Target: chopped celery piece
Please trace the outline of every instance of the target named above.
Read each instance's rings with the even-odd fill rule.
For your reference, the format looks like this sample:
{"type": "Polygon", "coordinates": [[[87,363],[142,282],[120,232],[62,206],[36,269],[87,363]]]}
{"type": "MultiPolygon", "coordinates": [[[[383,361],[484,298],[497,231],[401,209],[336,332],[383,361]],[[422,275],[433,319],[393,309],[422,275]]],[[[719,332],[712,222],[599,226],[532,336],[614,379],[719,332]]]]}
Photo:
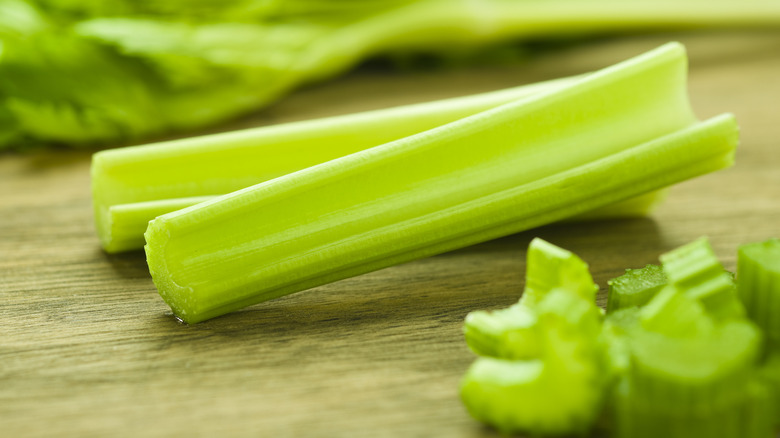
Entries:
{"type": "Polygon", "coordinates": [[[742,317],[745,313],[744,308],[738,298],[732,274],[726,271],[716,257],[706,238],[701,238],[660,256],[664,272],[672,286],[684,291],[687,296],[701,301],[709,313],[720,318],[742,317]]]}
{"type": "Polygon", "coordinates": [[[774,410],[775,422],[776,425],[780,425],[780,349],[774,349],[770,351],[768,356],[762,365],[760,369],[761,376],[763,380],[771,390],[772,406],[774,410]]]}
{"type": "Polygon", "coordinates": [[[506,308],[490,312],[486,311],[475,311],[468,314],[464,322],[464,334],[467,344],[474,353],[483,356],[488,356],[506,359],[524,359],[539,356],[539,347],[535,327],[537,320],[536,313],[527,306],[516,304],[506,308]]]}
{"type": "Polygon", "coordinates": [[[525,360],[507,360],[488,357],[478,358],[466,373],[461,383],[461,398],[472,416],[505,432],[529,432],[533,434],[563,434],[582,433],[591,428],[600,411],[605,382],[600,371],[600,348],[595,340],[600,328],[600,313],[594,303],[584,299],[571,289],[557,288],[545,296],[538,305],[538,323],[533,326],[542,348],[538,357],[525,360]]]}
{"type": "MultiPolygon", "coordinates": [[[[660,256],[668,282],[647,304],[637,311],[638,318],[625,318],[614,323],[619,330],[612,330],[612,339],[621,343],[608,352],[609,360],[621,373],[622,380],[617,390],[613,407],[615,412],[618,437],[667,436],[671,438],[697,436],[749,437],[766,437],[772,423],[772,410],[763,406],[770,401],[768,388],[757,379],[756,364],[761,351],[762,337],[760,330],[746,319],[739,303],[734,304],[735,291],[731,277],[717,260],[706,239],[700,239],[660,256]]],[[[606,326],[614,324],[608,318],[606,326]]]]}
{"type": "Polygon", "coordinates": [[[541,301],[554,290],[564,289],[593,303],[598,288],[593,282],[586,263],[572,253],[535,237],[529,246],[525,290],[519,303],[504,309],[491,312],[481,311],[471,312],[466,318],[464,324],[464,334],[468,345],[476,354],[507,359],[524,359],[538,356],[540,347],[535,328],[537,322],[536,309],[541,301]]]}
{"type": "Polygon", "coordinates": [[[708,334],[713,330],[715,322],[710,318],[701,302],[683,293],[673,286],[663,288],[640,312],[640,322],[645,329],[671,337],[698,337],[708,334]]]}
{"type": "Polygon", "coordinates": [[[587,264],[574,254],[536,237],[530,244],[527,256],[527,264],[526,285],[520,303],[529,306],[533,306],[546,296],[550,291],[560,288],[570,290],[586,300],[594,300],[599,287],[594,283],[587,264]]]}
{"type": "Polygon", "coordinates": [[[780,239],[771,239],[763,242],[747,244],[739,247],[738,254],[737,286],[739,297],[745,307],[750,318],[758,324],[766,333],[768,338],[776,343],[780,342],[780,239]]]}
{"type": "Polygon", "coordinates": [[[330,161],[156,218],[145,233],[147,259],[154,283],[175,314],[186,322],[198,322],[253,304],[333,281],[473,244],[555,221],[731,165],[737,140],[737,128],[733,117],[725,115],[697,124],[685,97],[685,52],[680,44],[671,44],[564,85],[431,130],[330,161]]]}
{"type": "Polygon", "coordinates": [[[662,268],[657,265],[649,265],[640,269],[627,269],[625,274],[612,280],[608,281],[608,293],[607,314],[624,308],[644,305],[654,296],[667,284],[667,280],[662,268]]]}
{"type": "Polygon", "coordinates": [[[624,375],[628,370],[630,366],[630,352],[629,333],[639,322],[639,307],[628,307],[622,309],[616,310],[608,314],[605,318],[599,340],[603,346],[605,353],[605,359],[608,375],[612,378],[618,378],[624,375]]]}
{"type": "MultiPolygon", "coordinates": [[[[767,437],[765,433],[771,426],[772,417],[767,409],[745,412],[745,405],[757,406],[767,399],[766,388],[753,390],[753,385],[759,384],[755,380],[755,363],[760,350],[761,340],[760,332],[749,321],[731,320],[695,337],[671,337],[664,334],[638,328],[630,334],[631,365],[624,380],[618,389],[615,403],[616,437],[651,437],[664,436],[669,438],[698,436],[741,437],[767,437]]],[[[703,313],[692,318],[710,318],[703,313]]]]}

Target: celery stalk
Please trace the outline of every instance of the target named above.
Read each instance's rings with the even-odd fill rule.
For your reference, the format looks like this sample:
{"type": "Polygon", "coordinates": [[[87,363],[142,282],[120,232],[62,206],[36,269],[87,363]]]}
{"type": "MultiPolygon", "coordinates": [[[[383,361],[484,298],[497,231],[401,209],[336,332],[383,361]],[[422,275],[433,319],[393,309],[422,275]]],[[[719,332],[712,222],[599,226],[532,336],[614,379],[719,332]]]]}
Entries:
{"type": "MultiPolygon", "coordinates": [[[[504,90],[445,100],[315,120],[105,151],[95,154],[92,164],[92,185],[96,227],[102,245],[107,252],[112,253],[143,248],[143,236],[149,221],[158,216],[258,183],[332,159],[422,131],[529,95],[560,86],[575,79],[564,78],[504,90]]],[[[656,191],[591,211],[572,220],[641,216],[647,214],[661,197],[656,191]]]]}
{"type": "Polygon", "coordinates": [[[151,273],[161,295],[182,321],[198,322],[253,304],[329,282],[506,235],[583,212],[731,165],[738,131],[731,115],[696,124],[685,95],[685,53],[680,44],[670,44],[560,87],[527,97],[429,131],[336,159],[153,219],[147,231],[145,248],[151,273]]]}
{"type": "Polygon", "coordinates": [[[192,205],[218,195],[222,195],[314,165],[436,127],[526,96],[562,86],[575,78],[565,78],[502,90],[463,97],[354,114],[178,140],[154,144],[103,151],[95,154],[92,163],[92,189],[97,231],[104,249],[110,253],[140,248],[144,245],[143,235],[149,221],[160,215],[192,205]]]}
{"type": "Polygon", "coordinates": [[[741,246],[738,251],[738,278],[737,285],[740,299],[745,306],[748,314],[766,333],[769,339],[776,343],[780,343],[780,239],[771,239],[763,242],[748,244],[741,246]]]}

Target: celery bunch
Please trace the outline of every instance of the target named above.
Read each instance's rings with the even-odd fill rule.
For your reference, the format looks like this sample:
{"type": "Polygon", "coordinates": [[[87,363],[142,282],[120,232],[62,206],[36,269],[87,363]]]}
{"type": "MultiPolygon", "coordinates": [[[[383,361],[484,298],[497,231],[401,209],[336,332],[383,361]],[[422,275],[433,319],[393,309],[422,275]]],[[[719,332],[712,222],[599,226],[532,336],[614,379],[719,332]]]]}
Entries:
{"type": "Polygon", "coordinates": [[[181,320],[198,322],[253,304],[325,283],[502,236],[611,204],[676,182],[731,165],[738,132],[732,116],[724,115],[699,124],[692,114],[685,95],[685,50],[678,44],[670,44],[626,62],[424,132],[328,161],[155,218],[147,228],[145,249],[152,277],[161,295],[181,320]]]}
{"type": "MultiPolygon", "coordinates": [[[[626,306],[616,307],[603,321],[593,298],[594,287],[585,263],[572,254],[537,239],[528,248],[526,289],[518,304],[493,312],[473,312],[467,316],[463,330],[469,347],[481,356],[467,372],[461,385],[461,395],[468,410],[476,418],[507,432],[525,431],[534,434],[579,434],[591,428],[600,413],[600,400],[607,399],[616,437],[770,437],[776,418],[779,375],[776,351],[763,364],[759,363],[766,354],[761,330],[746,317],[731,275],[725,272],[704,238],[661,256],[663,277],[648,268],[630,272],[617,283],[621,292],[615,296],[626,306]],[[571,325],[565,333],[546,317],[550,312],[566,316],[571,325]],[[565,369],[546,365],[549,357],[566,361],[565,369]],[[561,296],[554,307],[544,305],[555,296],[561,296]],[[643,295],[642,303],[629,304],[637,294],[643,295]]],[[[776,262],[770,255],[750,259],[760,264],[776,262]]],[[[758,251],[758,244],[747,246],[747,252],[758,251]]]]}
{"type": "Polygon", "coordinates": [[[706,26],[776,26],[780,21],[780,5],[773,1],[753,0],[737,3],[726,0],[681,2],[677,1],[555,0],[299,0],[279,1],[257,0],[136,1],[126,0],[0,0],[0,148],[45,143],[80,145],[123,142],[210,125],[266,105],[301,84],[334,76],[373,54],[416,51],[453,52],[514,39],[624,31],[637,29],[696,28],[706,26]]]}

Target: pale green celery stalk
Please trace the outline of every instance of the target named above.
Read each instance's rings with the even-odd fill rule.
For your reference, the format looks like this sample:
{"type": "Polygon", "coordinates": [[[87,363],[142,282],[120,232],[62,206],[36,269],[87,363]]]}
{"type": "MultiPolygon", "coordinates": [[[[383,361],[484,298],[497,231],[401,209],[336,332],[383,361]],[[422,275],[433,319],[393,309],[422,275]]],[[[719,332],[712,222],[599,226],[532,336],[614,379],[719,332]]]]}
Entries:
{"type": "Polygon", "coordinates": [[[701,1],[663,1],[579,0],[556,0],[528,1],[502,0],[472,1],[432,0],[413,2],[406,6],[346,26],[314,46],[299,67],[311,77],[329,76],[353,64],[356,60],[373,53],[392,50],[473,46],[507,39],[573,36],[596,33],[681,28],[757,26],[776,27],[780,21],[780,4],[771,0],[753,0],[734,2],[729,0],[701,1]]]}
{"type": "Polygon", "coordinates": [[[427,130],[535,93],[560,87],[576,78],[565,78],[497,91],[456,98],[347,115],[244,130],[140,146],[103,151],[95,154],[92,163],[92,187],[96,226],[102,245],[108,253],[140,248],[144,245],[143,235],[149,221],[160,215],[215,197],[346,155],[427,130]]]}
{"type": "Polygon", "coordinates": [[[626,273],[614,279],[608,281],[608,291],[607,314],[624,308],[644,305],[658,293],[668,282],[661,266],[655,265],[649,265],[640,269],[627,269],[626,273]]]}
{"type": "Polygon", "coordinates": [[[536,328],[537,321],[536,310],[540,302],[554,290],[565,290],[580,297],[589,302],[595,303],[595,295],[598,290],[590,274],[587,264],[574,254],[536,237],[529,245],[527,259],[526,287],[520,302],[505,309],[490,312],[486,311],[477,311],[469,313],[464,322],[464,334],[468,347],[478,355],[498,357],[504,359],[525,359],[538,357],[541,347],[536,328]]]}
{"type": "Polygon", "coordinates": [[[744,305],[750,318],[762,328],[773,343],[780,344],[780,239],[770,239],[763,242],[753,243],[740,246],[738,253],[737,287],[740,299],[744,305]]]}
{"type": "Polygon", "coordinates": [[[336,280],[473,244],[555,221],[731,165],[737,140],[737,125],[728,114],[696,125],[685,94],[685,52],[680,44],[670,44],[553,90],[540,93],[428,131],[334,160],[153,219],[147,231],[145,248],[151,273],[161,295],[182,321],[198,322],[250,305],[336,280]]]}
{"type": "MultiPolygon", "coordinates": [[[[92,187],[96,226],[103,248],[110,253],[143,248],[143,235],[149,221],[158,216],[255,184],[332,159],[423,131],[529,95],[562,86],[576,78],[564,78],[509,89],[444,100],[316,120],[253,129],[99,152],[94,156],[92,166],[92,187]]],[[[659,197],[656,191],[586,213],[586,219],[605,217],[628,217],[644,215],[655,205],[659,197]]]]}
{"type": "MultiPolygon", "coordinates": [[[[106,214],[99,218],[103,223],[99,225],[107,233],[101,242],[109,242],[104,248],[108,253],[113,253],[143,248],[144,241],[143,235],[148,226],[149,222],[158,216],[200,203],[217,197],[218,195],[210,196],[196,196],[181,198],[175,198],[117,204],[109,206],[106,214]]],[[[630,218],[647,216],[665,196],[666,190],[661,189],[589,211],[585,213],[564,220],[563,222],[578,222],[607,219],[630,218]]]]}

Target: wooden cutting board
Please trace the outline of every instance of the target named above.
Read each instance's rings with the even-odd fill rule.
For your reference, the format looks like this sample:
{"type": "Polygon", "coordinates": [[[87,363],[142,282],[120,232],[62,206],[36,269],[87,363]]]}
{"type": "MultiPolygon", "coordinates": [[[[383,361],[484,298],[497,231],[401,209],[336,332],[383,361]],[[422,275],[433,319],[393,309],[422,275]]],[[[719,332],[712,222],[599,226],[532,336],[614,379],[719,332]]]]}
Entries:
{"type": "Polygon", "coordinates": [[[603,305],[605,283],[628,268],[653,263],[659,254],[706,234],[727,268],[734,269],[736,246],[780,234],[780,33],[709,33],[644,36],[597,41],[540,53],[523,62],[439,71],[395,72],[367,69],[297,93],[269,109],[225,127],[221,130],[323,116],[485,91],[597,69],[675,39],[687,43],[691,57],[690,92],[696,112],[703,118],[734,111],[743,131],[735,168],[678,185],[651,218],[554,225],[313,289],[190,327],[176,322],[152,285],[142,252],[106,256],[99,248],[92,224],[89,179],[89,153],[56,151],[28,155],[0,154],[0,436],[355,436],[497,436],[495,432],[469,419],[457,396],[458,380],[474,358],[461,339],[462,318],[471,310],[503,307],[517,300],[523,287],[525,248],[535,235],[576,252],[591,265],[603,305]]]}

